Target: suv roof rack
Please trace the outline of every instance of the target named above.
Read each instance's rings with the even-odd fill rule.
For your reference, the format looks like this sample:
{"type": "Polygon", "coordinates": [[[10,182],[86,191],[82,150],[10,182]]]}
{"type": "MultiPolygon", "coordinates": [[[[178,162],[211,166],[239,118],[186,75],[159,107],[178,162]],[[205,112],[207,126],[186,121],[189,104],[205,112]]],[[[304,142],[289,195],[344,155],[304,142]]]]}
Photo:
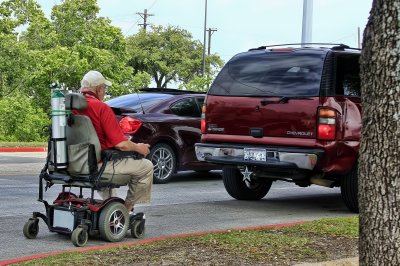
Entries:
{"type": "Polygon", "coordinates": [[[270,47],[274,47],[289,46],[299,45],[303,46],[304,45],[309,45],[306,47],[314,46],[312,45],[317,45],[330,46],[329,48],[333,49],[334,50],[342,50],[347,49],[362,50],[358,48],[351,48],[350,46],[340,43],[287,43],[285,44],[272,45],[262,46],[255,48],[249,49],[249,51],[258,50],[262,50],[270,47]]]}
{"type": "Polygon", "coordinates": [[[138,90],[144,92],[162,93],[179,94],[204,94],[207,92],[192,91],[186,90],[182,90],[170,88],[142,88],[138,90]]]}

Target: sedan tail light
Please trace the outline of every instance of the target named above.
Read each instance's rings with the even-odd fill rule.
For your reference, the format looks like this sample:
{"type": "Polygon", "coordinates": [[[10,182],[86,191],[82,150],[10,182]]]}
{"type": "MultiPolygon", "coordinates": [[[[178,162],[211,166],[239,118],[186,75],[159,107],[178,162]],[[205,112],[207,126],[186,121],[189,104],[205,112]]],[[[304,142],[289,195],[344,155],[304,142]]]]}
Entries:
{"type": "Polygon", "coordinates": [[[134,134],[138,131],[142,124],[142,121],[139,120],[128,116],[126,116],[120,120],[119,124],[124,134],[134,134]]]}
{"type": "Polygon", "coordinates": [[[335,110],[327,108],[320,108],[318,111],[318,127],[317,138],[321,140],[329,140],[327,141],[335,140],[336,136],[336,119],[337,115],[335,110]]]}

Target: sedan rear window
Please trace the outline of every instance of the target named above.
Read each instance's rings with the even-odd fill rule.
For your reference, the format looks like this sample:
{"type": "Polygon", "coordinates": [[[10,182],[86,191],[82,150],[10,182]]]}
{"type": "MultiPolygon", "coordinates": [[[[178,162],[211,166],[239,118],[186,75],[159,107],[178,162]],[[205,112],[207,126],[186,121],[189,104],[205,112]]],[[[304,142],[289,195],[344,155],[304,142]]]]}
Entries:
{"type": "Polygon", "coordinates": [[[318,96],[320,87],[321,77],[325,54],[317,53],[308,53],[272,52],[261,52],[251,52],[242,54],[231,59],[225,66],[215,80],[209,91],[210,95],[253,96],[318,96]]]}
{"type": "Polygon", "coordinates": [[[105,102],[107,104],[111,107],[116,108],[130,109],[138,113],[143,113],[143,109],[145,111],[149,108],[157,104],[162,100],[171,98],[174,96],[169,94],[147,93],[140,93],[138,94],[131,94],[122,96],[105,102]]]}

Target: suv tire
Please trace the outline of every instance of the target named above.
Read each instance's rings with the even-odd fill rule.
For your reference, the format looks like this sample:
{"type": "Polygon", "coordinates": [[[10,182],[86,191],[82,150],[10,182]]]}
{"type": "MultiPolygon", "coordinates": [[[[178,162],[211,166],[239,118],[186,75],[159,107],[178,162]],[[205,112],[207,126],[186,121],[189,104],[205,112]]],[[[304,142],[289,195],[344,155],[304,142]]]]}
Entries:
{"type": "Polygon", "coordinates": [[[269,191],[271,187],[273,180],[257,180],[259,181],[252,180],[250,185],[243,181],[243,176],[237,168],[227,167],[223,167],[223,181],[225,188],[229,195],[238,200],[259,200],[263,198],[269,191]]]}
{"type": "Polygon", "coordinates": [[[341,181],[341,192],[342,198],[346,206],[353,212],[357,213],[359,212],[358,193],[358,169],[357,165],[353,167],[353,169],[347,174],[342,176],[341,181]]]}

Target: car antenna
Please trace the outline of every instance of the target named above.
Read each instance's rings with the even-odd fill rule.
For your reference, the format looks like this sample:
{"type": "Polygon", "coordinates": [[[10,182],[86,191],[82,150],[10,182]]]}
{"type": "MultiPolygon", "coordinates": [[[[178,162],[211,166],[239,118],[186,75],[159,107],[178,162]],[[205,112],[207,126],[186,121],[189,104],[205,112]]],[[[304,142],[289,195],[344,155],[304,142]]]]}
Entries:
{"type": "Polygon", "coordinates": [[[145,113],[142,103],[140,96],[140,95],[139,91],[137,94],[139,99],[139,101],[142,111],[143,114],[145,114],[145,113]]]}

